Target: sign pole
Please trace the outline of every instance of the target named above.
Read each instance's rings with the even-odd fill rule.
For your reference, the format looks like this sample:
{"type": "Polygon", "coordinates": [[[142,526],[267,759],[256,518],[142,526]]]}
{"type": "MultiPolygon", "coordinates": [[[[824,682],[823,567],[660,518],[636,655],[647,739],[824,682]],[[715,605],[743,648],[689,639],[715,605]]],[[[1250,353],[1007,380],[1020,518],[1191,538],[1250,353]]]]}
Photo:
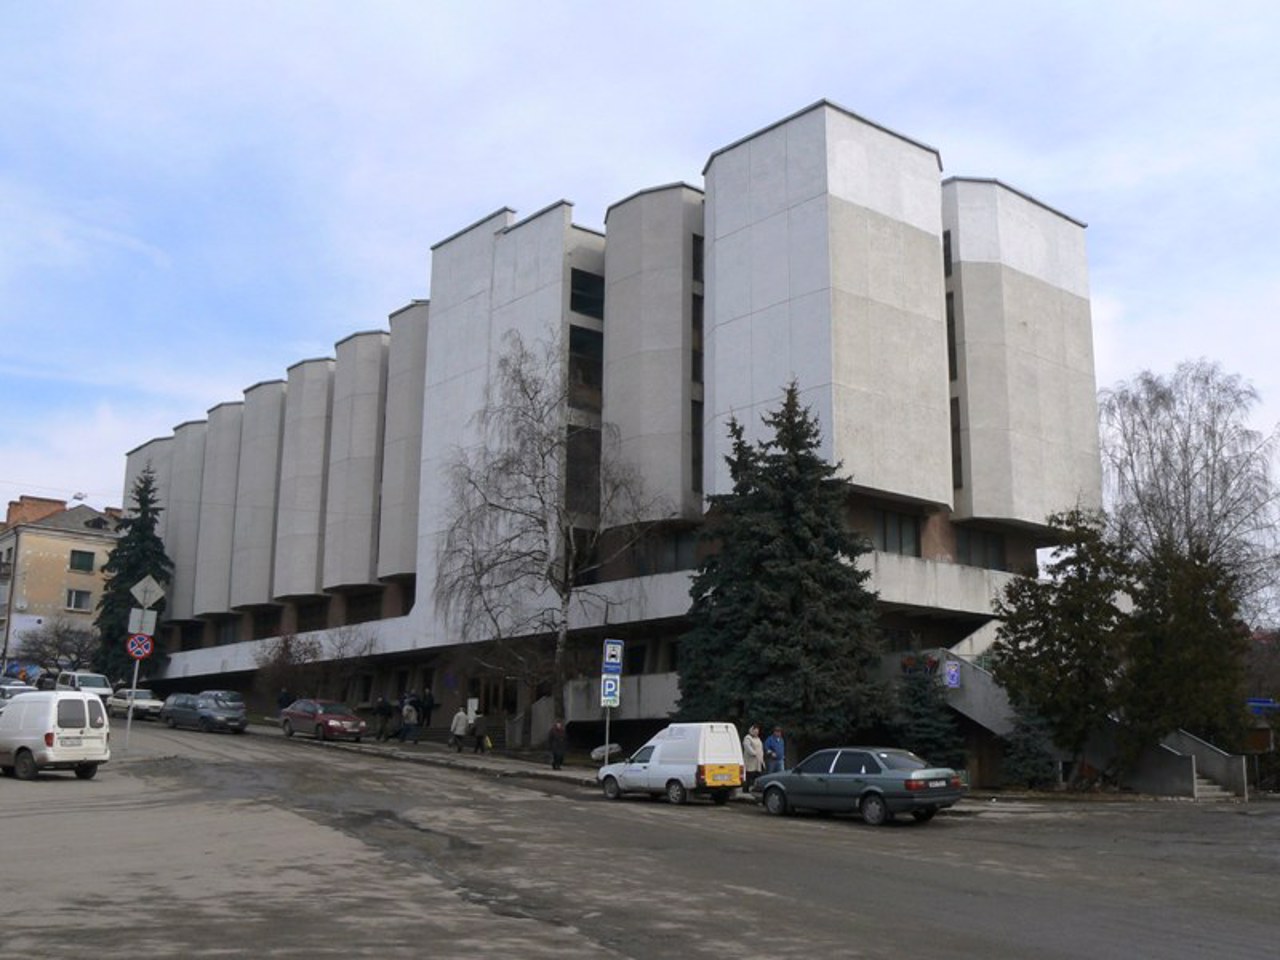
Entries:
{"type": "Polygon", "coordinates": [[[605,723],[604,754],[604,765],[610,762],[609,750],[610,736],[610,726],[611,708],[606,705],[605,710],[606,714],[605,723]]]}
{"type": "MultiPolygon", "coordinates": [[[[130,695],[129,700],[126,721],[125,753],[128,754],[130,740],[132,719],[134,708],[134,696],[130,695]]],[[[139,671],[141,660],[135,658],[134,663],[132,683],[130,689],[131,693],[136,692],[139,671]]]]}

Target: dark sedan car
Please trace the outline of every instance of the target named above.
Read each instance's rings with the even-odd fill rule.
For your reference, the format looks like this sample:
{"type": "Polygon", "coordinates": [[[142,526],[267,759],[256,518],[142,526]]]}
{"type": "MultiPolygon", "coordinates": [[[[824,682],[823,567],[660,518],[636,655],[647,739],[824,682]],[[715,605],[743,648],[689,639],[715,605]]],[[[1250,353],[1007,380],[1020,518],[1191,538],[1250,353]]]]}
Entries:
{"type": "Polygon", "coordinates": [[[762,796],[764,809],[777,816],[799,809],[859,813],[866,824],[875,826],[885,823],[899,813],[909,813],[919,822],[929,821],[940,810],[953,805],[963,796],[964,786],[958,773],[950,768],[933,766],[906,750],[878,747],[843,747],[817,751],[790,770],[763,775],[754,782],[752,790],[762,796]]]}
{"type": "Polygon", "coordinates": [[[160,711],[159,719],[172,727],[184,726],[197,728],[207,732],[226,730],[242,735],[247,727],[247,714],[242,699],[234,702],[220,696],[215,691],[201,694],[175,693],[169,696],[160,711]]]}
{"type": "Polygon", "coordinates": [[[351,708],[340,702],[325,700],[299,699],[280,712],[281,724],[284,735],[290,737],[297,733],[312,735],[318,740],[335,739],[347,739],[359,742],[366,731],[366,722],[358,717],[351,708]]]}

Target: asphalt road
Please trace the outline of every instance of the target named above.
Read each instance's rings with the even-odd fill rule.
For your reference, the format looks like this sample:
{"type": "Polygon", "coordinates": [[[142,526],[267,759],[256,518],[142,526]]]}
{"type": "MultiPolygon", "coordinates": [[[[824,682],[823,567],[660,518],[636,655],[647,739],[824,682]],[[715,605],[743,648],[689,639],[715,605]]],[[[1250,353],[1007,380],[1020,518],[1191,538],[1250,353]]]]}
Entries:
{"type": "Polygon", "coordinates": [[[0,780],[0,958],[406,957],[425,958],[907,957],[920,958],[1260,958],[1277,956],[1280,932],[1275,890],[1280,868],[1280,803],[1197,805],[1187,803],[967,802],[923,826],[909,821],[872,829],[851,818],[769,817],[750,804],[673,806],[648,800],[610,801],[571,784],[507,779],[325,747],[272,734],[208,735],[135,723],[129,749],[88,782],[53,773],[33,783],[0,780]]]}

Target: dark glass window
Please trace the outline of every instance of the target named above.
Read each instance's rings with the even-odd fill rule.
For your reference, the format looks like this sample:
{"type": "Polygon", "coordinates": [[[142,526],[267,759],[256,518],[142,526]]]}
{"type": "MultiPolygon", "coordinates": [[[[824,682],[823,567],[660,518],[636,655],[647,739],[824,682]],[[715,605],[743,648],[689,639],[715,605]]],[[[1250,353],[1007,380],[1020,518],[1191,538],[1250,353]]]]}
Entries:
{"type": "Polygon", "coordinates": [[[694,234],[692,238],[692,281],[697,282],[703,282],[705,274],[705,244],[703,236],[694,234]]]}
{"type": "Polygon", "coordinates": [[[956,529],[957,561],[962,564],[996,570],[1007,570],[1004,535],[994,532],[960,527],[956,529]]]}
{"type": "Polygon", "coordinates": [[[859,775],[877,773],[881,772],[879,766],[868,753],[861,751],[846,751],[841,752],[837,760],[833,772],[839,774],[855,774],[859,775]]]}
{"type": "Polygon", "coordinates": [[[703,347],[704,307],[704,297],[695,293],[692,297],[691,324],[691,380],[695,383],[702,383],[704,378],[703,347]]]}
{"type": "Polygon", "coordinates": [[[692,488],[694,492],[701,493],[703,489],[703,443],[704,439],[703,422],[704,403],[699,400],[692,400],[691,405],[691,437],[690,464],[692,488]]]}
{"type": "Polygon", "coordinates": [[[910,556],[920,556],[919,518],[914,515],[885,510],[874,510],[873,518],[872,544],[879,551],[910,556]]]}
{"type": "Polygon", "coordinates": [[[626,648],[626,660],[624,668],[627,674],[643,674],[645,670],[647,647],[641,643],[629,643],[626,648]]]}
{"type": "Polygon", "coordinates": [[[638,763],[648,763],[655,749],[653,746],[644,746],[631,757],[631,762],[638,763]]]}
{"type": "Polygon", "coordinates": [[[94,566],[95,554],[91,551],[70,550],[69,569],[80,572],[93,572],[94,566]]]}
{"type": "Polygon", "coordinates": [[[576,269],[571,269],[570,309],[580,314],[602,320],[604,319],[605,283],[603,276],[576,269]]]}
{"type": "Polygon", "coordinates": [[[603,351],[603,335],[599,332],[571,325],[569,349],[569,404],[575,408],[599,412],[602,406],[603,351]]]}
{"type": "Polygon", "coordinates": [[[567,436],[566,503],[570,510],[594,515],[600,511],[600,479],[601,435],[600,430],[586,427],[569,426],[567,436]]]}
{"type": "Polygon", "coordinates": [[[78,699],[62,699],[57,702],[57,724],[60,728],[69,729],[81,729],[88,726],[86,702],[78,699]]]}
{"type": "Polygon", "coordinates": [[[952,263],[951,236],[951,232],[948,230],[943,232],[942,242],[943,244],[943,254],[944,276],[951,277],[953,268],[952,263]]]}
{"type": "Polygon", "coordinates": [[[836,754],[836,750],[824,750],[816,753],[807,758],[796,767],[798,771],[809,774],[829,773],[836,754]]]}
{"type": "Polygon", "coordinates": [[[949,377],[954,382],[958,377],[958,357],[954,294],[949,292],[945,296],[946,314],[946,329],[949,377]]]}
{"type": "Polygon", "coordinates": [[[951,398],[950,405],[951,467],[952,465],[953,488],[958,489],[963,488],[963,454],[961,438],[960,404],[958,398],[951,398]]]}

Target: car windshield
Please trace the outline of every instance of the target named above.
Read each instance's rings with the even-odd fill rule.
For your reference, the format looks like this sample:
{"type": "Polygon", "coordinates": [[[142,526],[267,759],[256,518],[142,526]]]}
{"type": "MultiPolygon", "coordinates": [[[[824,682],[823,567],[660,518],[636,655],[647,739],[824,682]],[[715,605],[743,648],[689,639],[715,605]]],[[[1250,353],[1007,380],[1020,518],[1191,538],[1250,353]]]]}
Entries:
{"type": "Polygon", "coordinates": [[[319,713],[325,714],[352,715],[352,711],[345,704],[337,703],[321,703],[317,705],[319,713]]]}
{"type": "Polygon", "coordinates": [[[239,693],[231,691],[222,691],[209,694],[215,701],[225,706],[239,706],[243,704],[243,698],[239,693]]]}
{"type": "Polygon", "coordinates": [[[81,688],[110,688],[110,685],[106,678],[100,675],[95,675],[90,674],[86,675],[80,675],[79,684],[81,688]]]}
{"type": "Polygon", "coordinates": [[[904,752],[882,752],[875,754],[877,758],[890,769],[901,770],[920,770],[930,765],[914,754],[904,752]]]}
{"type": "Polygon", "coordinates": [[[145,689],[139,689],[131,692],[132,697],[136,699],[155,699],[153,692],[145,689]]]}

